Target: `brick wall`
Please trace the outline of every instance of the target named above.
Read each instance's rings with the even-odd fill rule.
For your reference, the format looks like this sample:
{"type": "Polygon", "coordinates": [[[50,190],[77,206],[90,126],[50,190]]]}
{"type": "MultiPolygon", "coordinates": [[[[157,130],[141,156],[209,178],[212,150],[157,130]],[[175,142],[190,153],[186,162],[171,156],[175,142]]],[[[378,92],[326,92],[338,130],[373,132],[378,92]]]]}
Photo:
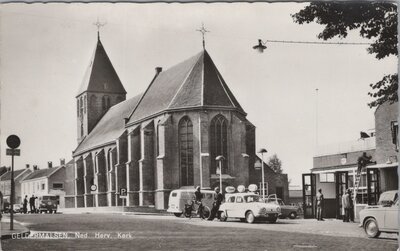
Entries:
{"type": "Polygon", "coordinates": [[[375,119],[376,141],[376,154],[378,163],[386,163],[389,157],[392,157],[392,162],[397,162],[393,158],[393,156],[397,156],[396,148],[392,141],[392,137],[391,122],[397,121],[398,115],[398,107],[399,103],[390,104],[386,103],[381,105],[376,109],[375,114],[375,119]]]}

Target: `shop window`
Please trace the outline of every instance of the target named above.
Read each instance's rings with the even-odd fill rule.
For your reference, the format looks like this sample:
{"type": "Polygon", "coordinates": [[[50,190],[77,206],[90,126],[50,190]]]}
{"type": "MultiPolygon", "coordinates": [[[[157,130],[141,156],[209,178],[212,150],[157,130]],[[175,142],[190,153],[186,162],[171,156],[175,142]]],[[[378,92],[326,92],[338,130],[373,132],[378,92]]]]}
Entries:
{"type": "Polygon", "coordinates": [[[334,173],[320,173],[320,182],[323,183],[331,183],[335,182],[334,175],[334,173]]]}

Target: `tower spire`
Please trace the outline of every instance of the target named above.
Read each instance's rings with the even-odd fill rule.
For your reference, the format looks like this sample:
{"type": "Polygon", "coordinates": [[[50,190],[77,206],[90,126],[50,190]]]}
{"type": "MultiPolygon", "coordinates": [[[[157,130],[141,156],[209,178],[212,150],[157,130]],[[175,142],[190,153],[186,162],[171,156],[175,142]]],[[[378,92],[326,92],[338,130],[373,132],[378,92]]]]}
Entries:
{"type": "Polygon", "coordinates": [[[100,40],[100,32],[99,32],[101,27],[105,26],[106,24],[106,22],[102,23],[99,21],[99,18],[97,18],[97,22],[92,24],[94,25],[98,28],[97,29],[98,40],[100,40]]]}
{"type": "Polygon", "coordinates": [[[202,40],[203,48],[205,51],[205,33],[207,32],[211,32],[207,30],[206,30],[204,26],[204,23],[202,23],[202,25],[201,29],[195,30],[198,31],[201,33],[202,33],[202,40]]]}

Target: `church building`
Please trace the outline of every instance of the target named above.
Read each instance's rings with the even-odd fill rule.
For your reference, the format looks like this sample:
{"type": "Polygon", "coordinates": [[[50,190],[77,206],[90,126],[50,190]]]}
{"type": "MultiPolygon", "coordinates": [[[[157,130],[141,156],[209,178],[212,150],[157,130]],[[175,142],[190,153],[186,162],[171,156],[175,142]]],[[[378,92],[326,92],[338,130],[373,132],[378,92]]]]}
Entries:
{"type": "Polygon", "coordinates": [[[224,187],[258,183],[261,178],[254,166],[256,156],[255,143],[255,126],[246,119],[246,113],[234,96],[215,65],[206,49],[164,71],[157,66],[154,78],[143,93],[126,100],[126,92],[98,36],[97,44],[82,84],[76,97],[77,117],[78,147],[73,151],[74,167],[67,170],[66,185],[66,207],[139,206],[148,206],[166,210],[170,191],[181,188],[199,186],[206,190],[219,186],[219,178],[218,165],[222,164],[222,178],[224,187]],[[120,189],[127,189],[127,199],[121,199],[120,189]],[[215,158],[221,154],[224,158],[221,164],[215,158]]]}

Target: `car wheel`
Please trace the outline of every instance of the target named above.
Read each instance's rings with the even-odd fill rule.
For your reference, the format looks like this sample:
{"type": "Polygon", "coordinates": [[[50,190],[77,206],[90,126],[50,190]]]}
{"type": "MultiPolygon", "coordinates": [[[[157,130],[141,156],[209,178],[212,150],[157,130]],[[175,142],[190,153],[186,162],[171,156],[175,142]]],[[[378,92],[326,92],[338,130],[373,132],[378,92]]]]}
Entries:
{"type": "Polygon", "coordinates": [[[225,211],[221,211],[220,216],[220,221],[224,222],[227,221],[227,215],[225,211]]]}
{"type": "Polygon", "coordinates": [[[379,237],[380,233],[376,220],[372,218],[368,218],[370,219],[367,219],[364,225],[364,229],[368,237],[373,238],[379,237]]]}
{"type": "Polygon", "coordinates": [[[175,216],[179,218],[180,217],[182,216],[182,213],[174,213],[175,216]]]}
{"type": "Polygon", "coordinates": [[[291,219],[295,219],[297,217],[297,213],[296,212],[292,212],[289,214],[289,218],[291,219]]]}
{"type": "Polygon", "coordinates": [[[202,214],[201,218],[206,219],[208,219],[209,218],[211,213],[210,214],[210,210],[208,206],[204,206],[202,210],[202,214]]]}
{"type": "Polygon", "coordinates": [[[254,223],[255,219],[254,215],[252,211],[250,211],[246,213],[246,222],[250,224],[254,223]]]}

